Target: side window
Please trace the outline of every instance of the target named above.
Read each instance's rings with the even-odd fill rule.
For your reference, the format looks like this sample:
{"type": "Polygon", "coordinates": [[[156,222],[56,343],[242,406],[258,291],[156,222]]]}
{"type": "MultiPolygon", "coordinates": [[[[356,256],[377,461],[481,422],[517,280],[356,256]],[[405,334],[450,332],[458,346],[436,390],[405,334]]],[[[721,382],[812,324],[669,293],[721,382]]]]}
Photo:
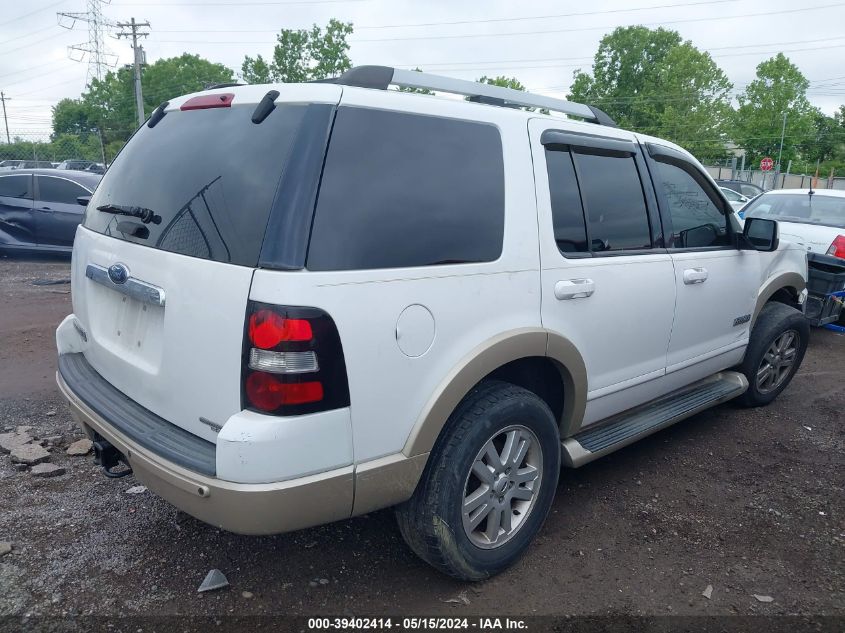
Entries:
{"type": "Polygon", "coordinates": [[[575,161],[587,219],[587,229],[591,250],[595,253],[613,251],[651,248],[651,236],[646,205],[639,173],[633,156],[625,154],[594,153],[586,149],[574,148],[573,157],[575,161]]]}
{"type": "Polygon", "coordinates": [[[4,197],[28,199],[32,199],[31,190],[31,176],[27,175],[18,175],[14,176],[8,176],[0,177],[0,197],[4,197]]]}
{"type": "Polygon", "coordinates": [[[496,126],[444,118],[342,106],[338,111],[331,138],[318,197],[306,266],[312,270],[336,270],[369,269],[494,261],[502,252],[504,228],[504,171],[501,138],[496,126]]]}
{"type": "MultiPolygon", "coordinates": [[[[77,204],[77,197],[90,195],[89,192],[79,185],[71,181],[59,178],[44,176],[38,176],[39,199],[43,201],[71,204],[77,204]]],[[[79,208],[81,213],[82,207],[79,208]]]]}
{"type": "Polygon", "coordinates": [[[715,203],[692,174],[678,165],[658,160],[657,164],[656,185],[663,190],[672,224],[672,244],[674,248],[729,246],[728,222],[725,214],[715,203]]]}
{"type": "Polygon", "coordinates": [[[546,150],[546,156],[554,234],[557,245],[560,251],[565,254],[584,253],[589,252],[584,214],[572,157],[569,151],[546,150]]]}

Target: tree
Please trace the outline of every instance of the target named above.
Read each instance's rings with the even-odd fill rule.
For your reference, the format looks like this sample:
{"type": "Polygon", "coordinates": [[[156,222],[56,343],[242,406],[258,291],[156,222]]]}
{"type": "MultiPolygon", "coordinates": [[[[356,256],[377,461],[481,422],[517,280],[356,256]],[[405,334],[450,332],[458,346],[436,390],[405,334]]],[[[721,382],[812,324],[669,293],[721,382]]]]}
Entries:
{"type": "Polygon", "coordinates": [[[499,76],[494,78],[483,76],[476,81],[479,83],[483,83],[496,86],[508,88],[520,91],[525,91],[526,87],[517,79],[512,77],[499,76]]]}
{"type": "Polygon", "coordinates": [[[786,114],[786,125],[784,137],[782,161],[784,165],[790,160],[798,157],[803,144],[814,137],[818,112],[809,102],[806,95],[809,82],[795,65],[781,53],[757,66],[756,79],[749,83],[744,92],[738,96],[739,107],[736,112],[733,136],[736,143],[745,149],[752,163],[767,155],[777,159],[780,145],[784,114],[786,114]]]}
{"type": "Polygon", "coordinates": [[[346,38],[353,32],[353,24],[331,19],[324,29],[315,23],[310,30],[300,29],[282,29],[278,35],[272,58],[269,63],[260,55],[254,58],[246,55],[241,67],[241,76],[249,83],[262,83],[275,82],[296,83],[336,76],[351,68],[351,61],[348,55],[349,45],[346,38]]]}
{"type": "MultiPolygon", "coordinates": [[[[430,95],[434,95],[435,93],[428,89],[423,88],[403,87],[398,87],[397,90],[401,92],[421,94],[430,95]]],[[[414,72],[423,72],[418,66],[411,70],[414,72]]]]}
{"type": "MultiPolygon", "coordinates": [[[[77,134],[84,136],[97,132],[102,134],[104,143],[108,146],[117,141],[124,143],[137,127],[137,119],[132,69],[123,68],[108,73],[103,79],[94,79],[79,100],[64,99],[53,108],[53,137],[62,134],[77,134]]],[[[145,68],[142,75],[142,86],[145,114],[149,115],[161,102],[183,94],[198,91],[216,83],[228,83],[234,80],[233,73],[229,68],[187,53],[177,57],[161,59],[145,68]]]]}
{"type": "Polygon", "coordinates": [[[661,28],[654,30],[642,26],[618,27],[602,38],[593,63],[592,74],[576,71],[568,99],[597,106],[607,112],[622,127],[667,138],[685,146],[700,158],[706,159],[724,155],[731,110],[729,92],[733,86],[708,53],[700,51],[674,31],[661,28]]]}

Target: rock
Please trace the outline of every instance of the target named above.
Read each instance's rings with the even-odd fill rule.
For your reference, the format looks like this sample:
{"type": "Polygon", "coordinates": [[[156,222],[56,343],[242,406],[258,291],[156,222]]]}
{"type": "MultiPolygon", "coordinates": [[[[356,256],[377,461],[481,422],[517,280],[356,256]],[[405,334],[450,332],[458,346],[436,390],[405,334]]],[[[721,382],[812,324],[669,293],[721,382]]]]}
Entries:
{"type": "Polygon", "coordinates": [[[19,427],[16,431],[7,433],[0,434],[0,452],[9,453],[13,450],[19,447],[30,443],[33,439],[27,431],[21,431],[21,429],[27,427],[19,427]]]}
{"type": "Polygon", "coordinates": [[[470,601],[465,592],[461,592],[455,597],[444,600],[445,603],[457,603],[466,605],[470,605],[470,601]]]}
{"type": "Polygon", "coordinates": [[[147,488],[146,487],[142,485],[137,485],[139,486],[134,486],[130,488],[125,491],[125,494],[140,494],[144,492],[146,492],[147,488]]]}
{"type": "Polygon", "coordinates": [[[56,410],[50,410],[45,413],[46,418],[47,417],[52,417],[56,415],[56,410]]]}
{"type": "Polygon", "coordinates": [[[44,441],[51,444],[56,444],[62,441],[63,437],[64,436],[58,435],[54,435],[50,436],[47,436],[43,438],[44,441]]]}
{"type": "Polygon", "coordinates": [[[753,594],[753,596],[758,602],[765,603],[770,603],[774,601],[773,597],[767,595],[763,595],[753,594]]]}
{"type": "Polygon", "coordinates": [[[0,556],[4,556],[12,551],[12,543],[5,541],[0,541],[0,556]]]}
{"type": "Polygon", "coordinates": [[[706,599],[710,600],[712,595],[713,588],[712,585],[708,585],[705,589],[702,593],[702,594],[706,599]]]}
{"type": "Polygon", "coordinates": [[[253,597],[253,593],[248,591],[243,591],[242,593],[242,597],[248,599],[254,598],[253,597]]]}
{"type": "Polygon", "coordinates": [[[66,451],[67,454],[73,456],[82,456],[87,454],[93,449],[93,444],[90,439],[84,438],[71,443],[68,447],[66,451]]]}
{"type": "Polygon", "coordinates": [[[36,444],[26,444],[16,448],[11,451],[11,461],[14,463],[20,463],[32,466],[50,460],[50,453],[46,449],[36,444]]]}
{"type": "Polygon", "coordinates": [[[228,581],[224,574],[219,569],[211,569],[208,573],[198,589],[198,593],[220,589],[229,585],[228,581]]]}
{"type": "Polygon", "coordinates": [[[30,472],[34,476],[48,478],[62,475],[66,473],[66,469],[57,465],[48,463],[40,463],[34,466],[33,466],[30,472]]]}
{"type": "Polygon", "coordinates": [[[21,464],[15,463],[17,464],[13,464],[13,468],[17,471],[22,472],[28,470],[28,466],[25,464],[21,464]]]}
{"type": "Polygon", "coordinates": [[[329,580],[325,578],[319,578],[318,581],[320,585],[325,585],[329,584],[329,580]]]}
{"type": "Polygon", "coordinates": [[[312,580],[313,581],[309,581],[309,586],[313,588],[317,587],[318,585],[318,583],[317,582],[312,580]]]}

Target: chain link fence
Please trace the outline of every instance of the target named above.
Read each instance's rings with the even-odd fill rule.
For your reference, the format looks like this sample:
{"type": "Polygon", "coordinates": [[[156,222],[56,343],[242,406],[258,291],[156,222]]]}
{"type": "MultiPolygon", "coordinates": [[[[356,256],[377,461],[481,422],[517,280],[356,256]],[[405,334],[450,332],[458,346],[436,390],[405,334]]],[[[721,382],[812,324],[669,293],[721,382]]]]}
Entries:
{"type": "Polygon", "coordinates": [[[845,177],[838,177],[833,174],[821,175],[817,178],[813,175],[784,173],[778,174],[772,171],[766,172],[759,170],[745,170],[735,169],[729,166],[705,166],[706,170],[714,179],[731,180],[740,180],[754,184],[766,190],[773,189],[792,189],[796,188],[807,189],[811,187],[815,189],[830,189],[845,190],[845,177]]]}

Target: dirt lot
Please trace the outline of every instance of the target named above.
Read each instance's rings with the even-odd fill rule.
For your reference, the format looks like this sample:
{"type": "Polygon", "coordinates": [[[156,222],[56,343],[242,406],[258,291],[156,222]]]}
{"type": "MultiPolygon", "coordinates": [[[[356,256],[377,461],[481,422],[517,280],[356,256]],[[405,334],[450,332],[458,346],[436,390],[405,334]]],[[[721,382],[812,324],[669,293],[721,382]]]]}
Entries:
{"type": "Polygon", "coordinates": [[[724,406],[700,415],[579,470],[564,471],[552,514],[528,555],[511,570],[487,582],[469,586],[441,576],[415,558],[400,539],[390,510],[288,535],[257,538],[232,535],[200,523],[147,492],[127,495],[134,479],[106,480],[88,457],[67,457],[65,447],[79,436],[54,386],[55,357],[54,328],[71,309],[68,284],[33,286],[35,279],[63,280],[70,275],[67,260],[29,261],[0,258],[0,431],[27,424],[38,437],[62,436],[51,442],[52,462],[67,469],[63,476],[42,480],[13,468],[8,455],[0,455],[0,541],[12,541],[14,550],[0,558],[0,616],[122,615],[333,614],[517,615],[546,614],[723,615],[788,614],[845,616],[845,460],[843,424],[845,405],[845,336],[814,330],[809,352],[791,387],[771,407],[750,411],[724,406]],[[210,568],[222,569],[232,586],[214,593],[197,594],[197,588],[210,568]],[[753,594],[774,598],[760,603],[753,594]],[[710,600],[701,594],[711,584],[710,600]]]}

